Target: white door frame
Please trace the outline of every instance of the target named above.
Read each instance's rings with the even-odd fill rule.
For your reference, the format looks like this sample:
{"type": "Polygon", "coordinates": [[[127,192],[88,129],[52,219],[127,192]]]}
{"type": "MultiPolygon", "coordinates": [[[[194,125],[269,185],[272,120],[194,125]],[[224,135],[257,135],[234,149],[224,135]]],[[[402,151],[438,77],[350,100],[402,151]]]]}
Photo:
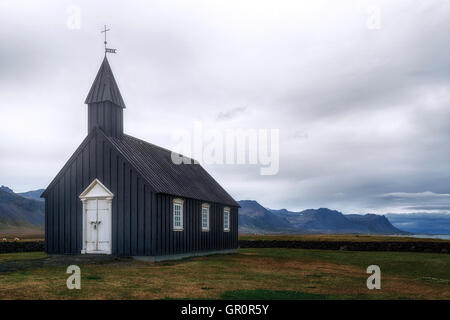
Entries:
{"type": "MultiPolygon", "coordinates": [[[[108,212],[112,220],[112,201],[115,195],[105,187],[98,179],[94,179],[94,181],[83,191],[79,197],[83,204],[82,215],[83,240],[83,244],[81,254],[91,253],[96,254],[111,254],[112,240],[112,230],[110,231],[109,247],[109,251],[91,251],[87,252],[87,209],[88,211],[87,204],[88,200],[106,200],[108,207],[108,212]]],[[[112,222],[110,227],[112,228],[112,222]]],[[[98,201],[97,204],[98,207],[98,201]]]]}

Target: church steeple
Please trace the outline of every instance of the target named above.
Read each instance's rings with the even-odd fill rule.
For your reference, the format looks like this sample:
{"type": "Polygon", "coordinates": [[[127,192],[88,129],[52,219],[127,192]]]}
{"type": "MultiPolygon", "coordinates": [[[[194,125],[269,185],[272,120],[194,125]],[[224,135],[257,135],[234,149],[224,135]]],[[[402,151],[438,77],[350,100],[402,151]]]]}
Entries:
{"type": "Polygon", "coordinates": [[[125,104],[123,100],[116,82],[107,58],[106,54],[102,63],[92,86],[86,99],[85,103],[88,104],[109,101],[125,109],[125,104]]]}
{"type": "Polygon", "coordinates": [[[100,127],[107,135],[117,137],[123,135],[123,109],[125,108],[125,104],[123,100],[106,56],[105,57],[102,63],[92,86],[85,101],[88,106],[88,127],[89,133],[96,127],[100,127]]]}

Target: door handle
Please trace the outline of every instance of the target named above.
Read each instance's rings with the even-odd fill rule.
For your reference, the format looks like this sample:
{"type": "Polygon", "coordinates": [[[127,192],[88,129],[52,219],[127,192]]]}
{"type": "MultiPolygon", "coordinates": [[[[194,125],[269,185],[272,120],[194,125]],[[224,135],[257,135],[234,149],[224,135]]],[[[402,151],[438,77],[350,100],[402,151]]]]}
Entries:
{"type": "Polygon", "coordinates": [[[98,225],[102,222],[100,221],[90,221],[90,224],[93,225],[94,229],[98,228],[97,227],[97,225],[98,225]]]}

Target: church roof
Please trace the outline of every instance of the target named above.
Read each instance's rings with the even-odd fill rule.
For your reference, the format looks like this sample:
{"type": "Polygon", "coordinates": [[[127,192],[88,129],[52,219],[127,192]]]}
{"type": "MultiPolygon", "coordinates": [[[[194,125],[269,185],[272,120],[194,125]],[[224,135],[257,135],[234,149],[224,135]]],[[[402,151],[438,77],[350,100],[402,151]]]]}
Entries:
{"type": "Polygon", "coordinates": [[[105,57],[85,101],[86,104],[97,103],[102,102],[109,101],[120,107],[125,108],[125,104],[123,100],[116,82],[110,66],[106,56],[105,57]]]}
{"type": "Polygon", "coordinates": [[[200,164],[174,164],[171,157],[171,151],[125,134],[120,138],[107,137],[122,155],[138,170],[157,193],[163,193],[183,197],[218,203],[233,206],[240,206],[207,172],[200,164]]]}
{"type": "Polygon", "coordinates": [[[71,157],[42,194],[41,197],[47,197],[47,194],[66,172],[84,149],[95,136],[99,134],[109,142],[118,152],[142,177],[149,185],[153,192],[167,194],[180,197],[189,198],[226,205],[239,207],[239,205],[218,183],[215,179],[206,172],[200,164],[176,164],[172,162],[171,151],[125,134],[120,137],[111,137],[106,135],[101,128],[96,127],[84,140],[71,157]]]}

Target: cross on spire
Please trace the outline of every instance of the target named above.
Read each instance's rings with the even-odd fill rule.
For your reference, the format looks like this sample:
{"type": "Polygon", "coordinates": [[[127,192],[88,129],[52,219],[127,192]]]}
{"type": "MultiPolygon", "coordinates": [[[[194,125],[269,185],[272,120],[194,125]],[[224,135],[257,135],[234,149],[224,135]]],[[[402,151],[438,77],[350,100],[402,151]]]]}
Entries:
{"type": "Polygon", "coordinates": [[[105,57],[107,53],[116,53],[116,49],[107,48],[107,32],[111,30],[105,25],[104,26],[104,30],[103,30],[100,32],[105,34],[104,37],[105,53],[105,57]]]}

